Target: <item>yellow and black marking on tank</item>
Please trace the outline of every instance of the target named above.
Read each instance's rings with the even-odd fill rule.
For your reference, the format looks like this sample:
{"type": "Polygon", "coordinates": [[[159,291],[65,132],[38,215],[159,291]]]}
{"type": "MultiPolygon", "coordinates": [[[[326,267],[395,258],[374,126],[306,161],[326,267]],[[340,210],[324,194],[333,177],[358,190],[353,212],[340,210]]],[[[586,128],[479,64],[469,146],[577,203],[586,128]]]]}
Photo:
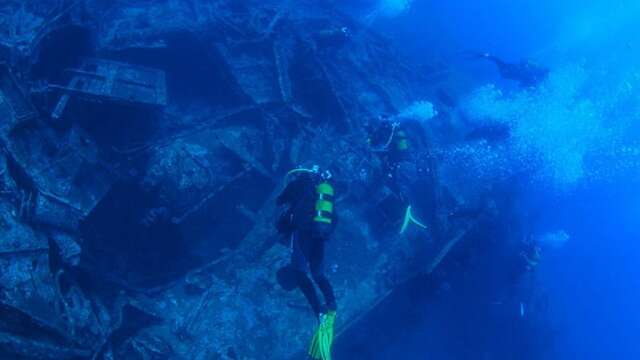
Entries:
{"type": "Polygon", "coordinates": [[[328,224],[332,224],[333,220],[333,213],[334,205],[332,200],[334,195],[334,188],[326,181],[319,184],[316,188],[316,192],[318,196],[315,206],[316,215],[313,221],[328,224]]]}
{"type": "Polygon", "coordinates": [[[401,129],[396,132],[395,142],[396,150],[401,151],[406,151],[410,148],[409,143],[408,137],[405,131],[401,129]]]}

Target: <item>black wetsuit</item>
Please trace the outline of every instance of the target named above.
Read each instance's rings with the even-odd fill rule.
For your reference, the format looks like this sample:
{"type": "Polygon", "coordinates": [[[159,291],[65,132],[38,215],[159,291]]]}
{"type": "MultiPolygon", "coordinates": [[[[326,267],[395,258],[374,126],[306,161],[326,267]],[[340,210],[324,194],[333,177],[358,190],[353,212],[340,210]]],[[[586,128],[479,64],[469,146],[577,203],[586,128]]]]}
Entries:
{"type": "Polygon", "coordinates": [[[391,122],[387,121],[381,123],[371,136],[371,143],[374,148],[386,145],[383,152],[384,170],[389,188],[404,202],[409,203],[416,195],[413,190],[425,167],[419,159],[417,149],[426,147],[427,140],[421,127],[417,122],[410,121],[406,121],[399,125],[393,130],[391,122]],[[406,139],[405,147],[401,146],[401,140],[406,139]]]}
{"type": "Polygon", "coordinates": [[[508,63],[492,55],[482,56],[492,62],[497,66],[501,76],[506,79],[517,81],[522,87],[530,87],[535,86],[546,79],[549,73],[549,70],[541,67],[535,66],[527,61],[523,61],[517,64],[508,63]]]}
{"type": "Polygon", "coordinates": [[[324,271],[324,247],[335,227],[337,220],[335,209],[333,215],[333,221],[331,225],[318,223],[313,220],[315,215],[314,207],[317,196],[315,190],[319,181],[314,175],[303,174],[289,184],[277,199],[278,205],[289,205],[285,213],[290,221],[288,230],[283,234],[288,237],[291,250],[291,265],[297,286],[303,293],[316,315],[327,311],[336,309],[336,302],[333,289],[324,271]],[[308,277],[309,272],[323,295],[327,305],[322,305],[317,295],[314,285],[308,277]]]}
{"type": "Polygon", "coordinates": [[[436,224],[431,220],[435,217],[435,204],[436,198],[434,176],[435,167],[432,157],[428,152],[428,140],[420,123],[412,120],[405,120],[393,130],[392,123],[387,121],[380,123],[370,137],[371,146],[382,156],[385,183],[392,193],[396,195],[402,208],[397,210],[397,220],[402,221],[407,207],[411,206],[412,216],[431,227],[431,234],[437,234],[436,224]]]}

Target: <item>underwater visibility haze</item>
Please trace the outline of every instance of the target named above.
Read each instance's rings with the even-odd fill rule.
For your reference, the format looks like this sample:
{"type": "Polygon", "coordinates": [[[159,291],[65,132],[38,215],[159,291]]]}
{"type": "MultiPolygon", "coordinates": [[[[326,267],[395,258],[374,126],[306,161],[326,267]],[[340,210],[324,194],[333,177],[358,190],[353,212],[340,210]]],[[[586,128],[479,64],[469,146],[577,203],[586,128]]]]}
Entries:
{"type": "Polygon", "coordinates": [[[640,359],[640,190],[640,3],[633,0],[554,1],[304,0],[0,0],[0,359],[371,359],[640,359]]]}

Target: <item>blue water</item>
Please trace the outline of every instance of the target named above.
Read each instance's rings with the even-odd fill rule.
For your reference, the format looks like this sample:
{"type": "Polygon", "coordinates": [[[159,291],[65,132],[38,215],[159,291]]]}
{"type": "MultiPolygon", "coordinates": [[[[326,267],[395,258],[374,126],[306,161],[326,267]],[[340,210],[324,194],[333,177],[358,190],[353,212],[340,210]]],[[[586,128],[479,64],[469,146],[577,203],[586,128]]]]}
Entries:
{"type": "Polygon", "coordinates": [[[640,213],[640,196],[635,188],[639,184],[626,184],[621,181],[619,188],[603,187],[583,189],[565,197],[549,215],[554,217],[553,222],[560,224],[572,234],[573,239],[565,247],[550,257],[540,270],[541,285],[545,287],[550,299],[550,307],[557,332],[556,347],[553,351],[556,359],[632,359],[640,357],[640,348],[637,342],[637,335],[640,328],[640,311],[637,307],[640,296],[640,280],[637,267],[640,250],[638,220],[640,213]]]}
{"type": "MultiPolygon", "coordinates": [[[[639,359],[640,304],[640,190],[640,57],[640,3],[636,1],[469,1],[388,1],[404,9],[387,16],[380,15],[371,25],[389,36],[405,55],[425,64],[437,59],[474,79],[467,86],[460,110],[476,124],[492,121],[509,125],[513,132],[508,148],[499,150],[487,145],[469,145],[450,150],[451,161],[477,175],[477,183],[517,177],[523,184],[522,221],[537,232],[561,230],[571,237],[565,244],[548,250],[536,274],[536,284],[547,299],[553,340],[538,351],[543,359],[639,359]],[[487,52],[513,62],[528,58],[551,69],[550,77],[534,89],[522,89],[500,78],[493,67],[466,62],[463,54],[469,51],[487,52]]],[[[388,353],[405,353],[398,358],[416,359],[439,358],[472,358],[443,350],[439,354],[425,337],[437,337],[438,332],[430,327],[447,323],[425,315],[426,310],[415,317],[419,324],[411,324],[412,334],[390,340],[393,348],[379,358],[391,358],[388,353]],[[423,332],[422,340],[416,340],[415,332],[423,332]]],[[[477,354],[477,358],[522,358],[509,352],[499,355],[477,354]]],[[[484,328],[470,320],[468,326],[479,332],[484,328]]],[[[520,346],[506,341],[505,346],[520,346]]]]}

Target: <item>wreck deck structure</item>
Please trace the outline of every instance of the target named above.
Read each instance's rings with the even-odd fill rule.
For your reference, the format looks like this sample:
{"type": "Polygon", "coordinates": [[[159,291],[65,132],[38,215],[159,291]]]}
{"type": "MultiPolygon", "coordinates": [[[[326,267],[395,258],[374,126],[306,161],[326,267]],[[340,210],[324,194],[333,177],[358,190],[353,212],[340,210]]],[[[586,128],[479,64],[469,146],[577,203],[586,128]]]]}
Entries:
{"type": "Polygon", "coordinates": [[[9,130],[21,122],[30,120],[38,116],[37,111],[33,105],[28,99],[12,74],[7,64],[0,63],[0,117],[2,120],[0,127],[3,136],[6,136],[9,130]]]}
{"type": "Polygon", "coordinates": [[[119,62],[101,59],[85,58],[78,69],[71,69],[66,72],[71,76],[67,86],[51,85],[51,87],[62,92],[63,94],[51,114],[52,118],[57,119],[61,118],[69,101],[72,96],[88,101],[108,102],[116,104],[149,106],[154,107],[161,107],[166,105],[167,97],[165,75],[163,71],[119,62]]]}

